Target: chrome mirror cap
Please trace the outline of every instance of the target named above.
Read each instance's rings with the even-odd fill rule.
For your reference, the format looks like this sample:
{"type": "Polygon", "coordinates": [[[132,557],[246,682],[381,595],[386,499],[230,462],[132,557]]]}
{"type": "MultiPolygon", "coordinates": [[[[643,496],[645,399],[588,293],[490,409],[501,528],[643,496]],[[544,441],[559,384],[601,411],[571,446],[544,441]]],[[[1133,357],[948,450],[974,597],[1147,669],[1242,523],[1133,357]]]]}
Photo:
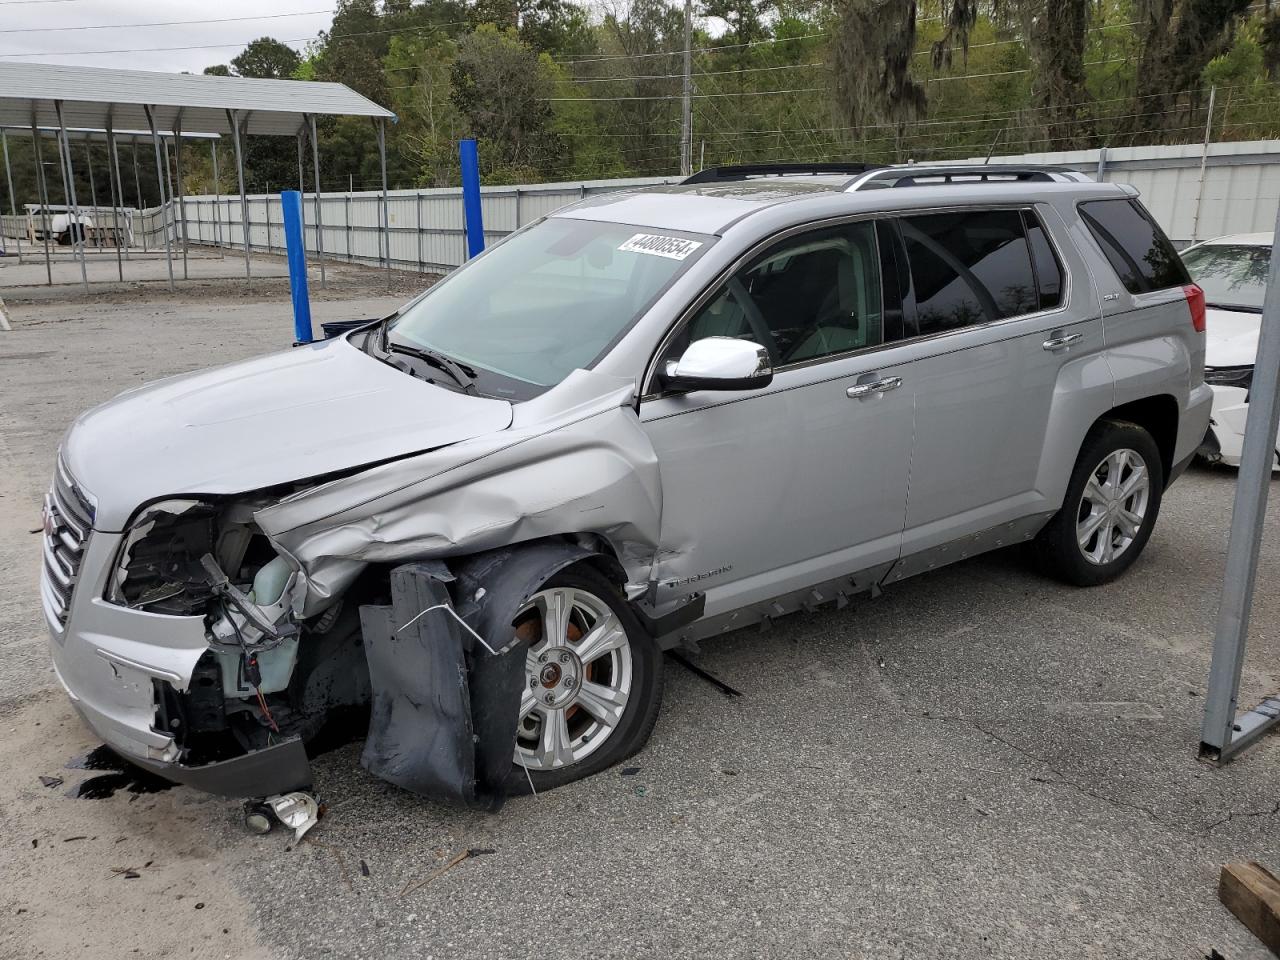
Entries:
{"type": "Polygon", "coordinates": [[[751,341],[728,337],[713,336],[700,339],[691,343],[679,359],[667,363],[662,379],[667,389],[690,390],[745,390],[763,388],[771,383],[773,374],[770,358],[765,348],[751,341]]]}

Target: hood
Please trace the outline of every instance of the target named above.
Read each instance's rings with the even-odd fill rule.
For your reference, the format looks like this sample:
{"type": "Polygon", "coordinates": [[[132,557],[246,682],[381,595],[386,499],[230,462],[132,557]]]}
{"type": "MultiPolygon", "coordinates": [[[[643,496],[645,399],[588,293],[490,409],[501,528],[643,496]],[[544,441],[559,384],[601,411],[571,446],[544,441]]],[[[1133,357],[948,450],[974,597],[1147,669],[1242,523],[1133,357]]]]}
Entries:
{"type": "Polygon", "coordinates": [[[506,401],[469,396],[426,383],[377,360],[340,338],[213,369],[162,380],[127,392],[77,418],[64,441],[63,456],[70,472],[97,504],[96,529],[121,530],[139,504],[168,496],[241,493],[429,450],[508,428],[513,411],[506,401]]]}
{"type": "Polygon", "coordinates": [[[1206,314],[1206,349],[1205,366],[1210,367],[1228,367],[1251,366],[1255,361],[1262,316],[1257,313],[1209,308],[1206,314]]]}

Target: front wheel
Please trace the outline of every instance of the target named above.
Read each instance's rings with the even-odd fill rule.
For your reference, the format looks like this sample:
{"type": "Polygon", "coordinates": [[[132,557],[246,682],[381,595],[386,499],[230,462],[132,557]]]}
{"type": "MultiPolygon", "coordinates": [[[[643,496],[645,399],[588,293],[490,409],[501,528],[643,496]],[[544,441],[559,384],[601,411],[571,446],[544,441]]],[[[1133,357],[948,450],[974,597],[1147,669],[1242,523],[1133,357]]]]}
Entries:
{"type": "Polygon", "coordinates": [[[594,774],[636,753],[650,736],[661,702],[663,657],[654,640],[648,636],[613,584],[593,568],[580,564],[555,575],[534,594],[515,619],[517,636],[529,643],[510,788],[515,793],[548,789],[594,774]]]}
{"type": "Polygon", "coordinates": [[[1080,453],[1061,509],[1041,532],[1035,545],[1042,568],[1054,577],[1079,586],[1099,585],[1117,578],[1137,559],[1151,535],[1159,510],[1164,483],[1162,459],[1151,434],[1136,424],[1122,421],[1103,421],[1090,432],[1080,453]]]}

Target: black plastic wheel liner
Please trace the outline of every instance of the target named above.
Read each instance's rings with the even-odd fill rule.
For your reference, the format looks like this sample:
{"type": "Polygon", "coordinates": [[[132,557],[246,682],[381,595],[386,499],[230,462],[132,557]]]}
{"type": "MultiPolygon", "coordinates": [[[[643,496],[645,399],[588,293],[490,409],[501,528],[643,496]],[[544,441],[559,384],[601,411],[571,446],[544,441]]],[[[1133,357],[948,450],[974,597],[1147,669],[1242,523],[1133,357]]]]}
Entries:
{"type": "Polygon", "coordinates": [[[373,774],[412,792],[441,801],[492,811],[501,807],[512,770],[520,700],[525,677],[526,646],[515,642],[513,620],[532,594],[559,570],[591,555],[573,544],[545,542],[484,553],[457,562],[452,569],[439,561],[411,563],[393,569],[391,576],[391,606],[365,606],[359,611],[372,690],[371,724],[360,762],[373,774]],[[468,625],[459,624],[451,609],[468,625]]]}

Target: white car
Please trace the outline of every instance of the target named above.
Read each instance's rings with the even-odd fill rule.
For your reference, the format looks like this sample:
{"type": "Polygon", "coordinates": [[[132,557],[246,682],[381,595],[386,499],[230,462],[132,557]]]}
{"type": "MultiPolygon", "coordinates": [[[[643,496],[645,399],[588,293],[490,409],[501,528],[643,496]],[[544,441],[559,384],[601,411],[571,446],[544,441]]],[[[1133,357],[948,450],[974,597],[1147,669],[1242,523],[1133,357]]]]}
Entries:
{"type": "Polygon", "coordinates": [[[1208,460],[1238,467],[1240,463],[1264,297],[1274,236],[1271,232],[1225,236],[1194,245],[1181,254],[1192,279],[1206,292],[1207,312],[1205,379],[1214,392],[1210,427],[1200,452],[1208,460]]]}

